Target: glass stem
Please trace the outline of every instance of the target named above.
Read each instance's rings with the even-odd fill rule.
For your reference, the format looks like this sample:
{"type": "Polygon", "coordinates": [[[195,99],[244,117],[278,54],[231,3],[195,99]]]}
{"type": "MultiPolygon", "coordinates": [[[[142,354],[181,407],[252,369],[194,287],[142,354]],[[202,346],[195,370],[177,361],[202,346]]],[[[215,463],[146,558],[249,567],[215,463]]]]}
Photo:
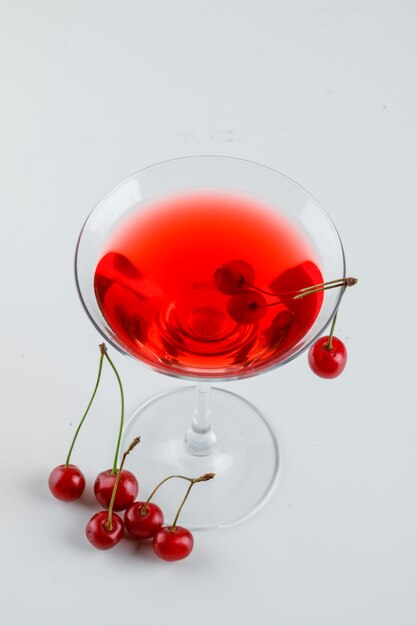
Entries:
{"type": "Polygon", "coordinates": [[[214,449],[216,445],[216,438],[212,430],[210,417],[211,413],[211,383],[205,382],[199,382],[196,386],[196,394],[194,408],[194,413],[191,425],[185,437],[185,446],[187,451],[191,454],[197,456],[205,456],[210,454],[214,449]]]}

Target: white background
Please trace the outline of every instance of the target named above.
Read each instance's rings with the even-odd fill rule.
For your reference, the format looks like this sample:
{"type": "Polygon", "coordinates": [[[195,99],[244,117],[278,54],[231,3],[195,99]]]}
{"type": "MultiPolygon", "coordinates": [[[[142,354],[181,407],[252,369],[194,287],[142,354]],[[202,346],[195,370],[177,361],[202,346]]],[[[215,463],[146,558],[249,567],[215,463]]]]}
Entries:
{"type": "MultiPolygon", "coordinates": [[[[1,490],[0,621],[6,626],[149,624],[327,626],[414,626],[417,622],[417,448],[415,337],[415,179],[417,147],[417,6],[415,0],[256,0],[119,0],[74,0],[70,2],[1,0],[0,37],[1,352],[1,490]],[[73,253],[80,226],[96,201],[125,176],[149,164],[172,157],[208,153],[245,157],[283,171],[311,191],[331,214],[345,243],[349,274],[359,276],[360,284],[345,297],[336,333],[347,343],[350,359],[344,375],[333,382],[319,380],[309,371],[304,354],[286,367],[227,387],[257,404],[275,425],[283,457],[279,486],[261,513],[231,530],[197,534],[194,551],[188,560],[173,565],[154,559],[149,551],[120,547],[106,553],[93,550],[84,538],[84,524],[95,508],[87,498],[82,506],[61,504],[50,497],[45,481],[52,467],[64,461],[67,446],[90,392],[97,365],[97,336],[78,301],[73,278],[73,253]]],[[[91,480],[112,456],[117,396],[108,376],[73,458],[91,480]]],[[[113,355],[124,379],[129,411],[154,392],[184,383],[156,374],[117,354],[113,355]]]]}

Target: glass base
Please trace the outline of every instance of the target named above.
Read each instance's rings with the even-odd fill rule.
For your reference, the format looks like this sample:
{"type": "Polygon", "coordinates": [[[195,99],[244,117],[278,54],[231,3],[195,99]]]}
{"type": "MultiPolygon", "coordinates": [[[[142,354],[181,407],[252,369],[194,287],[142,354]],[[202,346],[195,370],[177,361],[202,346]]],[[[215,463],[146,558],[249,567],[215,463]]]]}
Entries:
{"type": "MultiPolygon", "coordinates": [[[[139,481],[139,500],[145,500],[156,485],[168,475],[177,474],[194,477],[210,472],[217,474],[213,480],[195,484],[177,522],[192,530],[211,529],[235,525],[251,516],[263,505],[273,489],[278,477],[279,457],[277,441],[273,432],[263,416],[252,404],[235,394],[218,388],[211,388],[211,424],[215,442],[210,453],[205,455],[191,454],[186,450],[185,437],[191,425],[196,392],[196,387],[186,387],[162,394],[148,401],[135,412],[126,427],[123,443],[124,450],[136,435],[141,437],[141,443],[127,461],[126,467],[135,473],[139,481]]],[[[187,489],[189,483],[177,478],[164,483],[152,500],[164,510],[166,524],[171,523],[187,489]]]]}

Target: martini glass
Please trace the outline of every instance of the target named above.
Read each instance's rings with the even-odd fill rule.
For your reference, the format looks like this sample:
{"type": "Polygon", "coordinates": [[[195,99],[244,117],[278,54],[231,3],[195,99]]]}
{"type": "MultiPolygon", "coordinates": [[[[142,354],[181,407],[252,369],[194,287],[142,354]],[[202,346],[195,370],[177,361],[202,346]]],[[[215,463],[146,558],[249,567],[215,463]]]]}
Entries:
{"type": "MultiPolygon", "coordinates": [[[[131,176],[108,193],[92,210],[82,229],[76,249],[75,272],[79,296],[89,318],[104,338],[122,353],[163,374],[190,381],[191,385],[176,387],[145,401],[128,420],[124,436],[126,446],[135,435],[142,436],[141,450],[131,458],[131,467],[148,491],[167,475],[180,474],[192,477],[214,471],[216,478],[195,490],[182,515],[182,523],[193,530],[231,526],[254,514],[270,496],[278,478],[279,454],[275,433],[268,421],[254,405],[229,390],[216,387],[217,383],[246,378],[280,367],[304,352],[326,328],[336,311],[344,289],[340,287],[309,295],[292,305],[293,290],[345,277],[345,259],[340,239],[334,225],[317,201],[302,187],[279,172],[253,162],[229,157],[200,156],[181,158],[152,165],[131,176]]],[[[185,488],[181,481],[172,481],[158,493],[158,503],[164,508],[168,522],[185,488]]],[[[267,411],[272,419],[276,413],[292,415],[277,403],[267,411]]],[[[142,398],[147,392],[141,386],[139,371],[138,384],[142,398]]]]}

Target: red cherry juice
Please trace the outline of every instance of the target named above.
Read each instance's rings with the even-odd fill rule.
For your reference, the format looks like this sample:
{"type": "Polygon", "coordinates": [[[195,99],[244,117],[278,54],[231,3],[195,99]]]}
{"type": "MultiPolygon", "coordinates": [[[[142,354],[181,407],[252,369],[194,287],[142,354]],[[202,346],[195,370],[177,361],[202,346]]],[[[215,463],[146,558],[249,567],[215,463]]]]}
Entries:
{"type": "Polygon", "coordinates": [[[105,243],[95,272],[94,285],[97,301],[111,332],[126,352],[165,373],[196,377],[220,378],[246,376],[272,366],[288,356],[310,328],[319,313],[323,297],[321,292],[296,301],[286,294],[323,281],[313,246],[300,228],[281,212],[251,197],[223,192],[200,191],[159,198],[138,207],[119,222],[105,243]],[[216,279],[223,270],[249,266],[250,282],[237,279],[235,293],[224,293],[216,279]]]}

